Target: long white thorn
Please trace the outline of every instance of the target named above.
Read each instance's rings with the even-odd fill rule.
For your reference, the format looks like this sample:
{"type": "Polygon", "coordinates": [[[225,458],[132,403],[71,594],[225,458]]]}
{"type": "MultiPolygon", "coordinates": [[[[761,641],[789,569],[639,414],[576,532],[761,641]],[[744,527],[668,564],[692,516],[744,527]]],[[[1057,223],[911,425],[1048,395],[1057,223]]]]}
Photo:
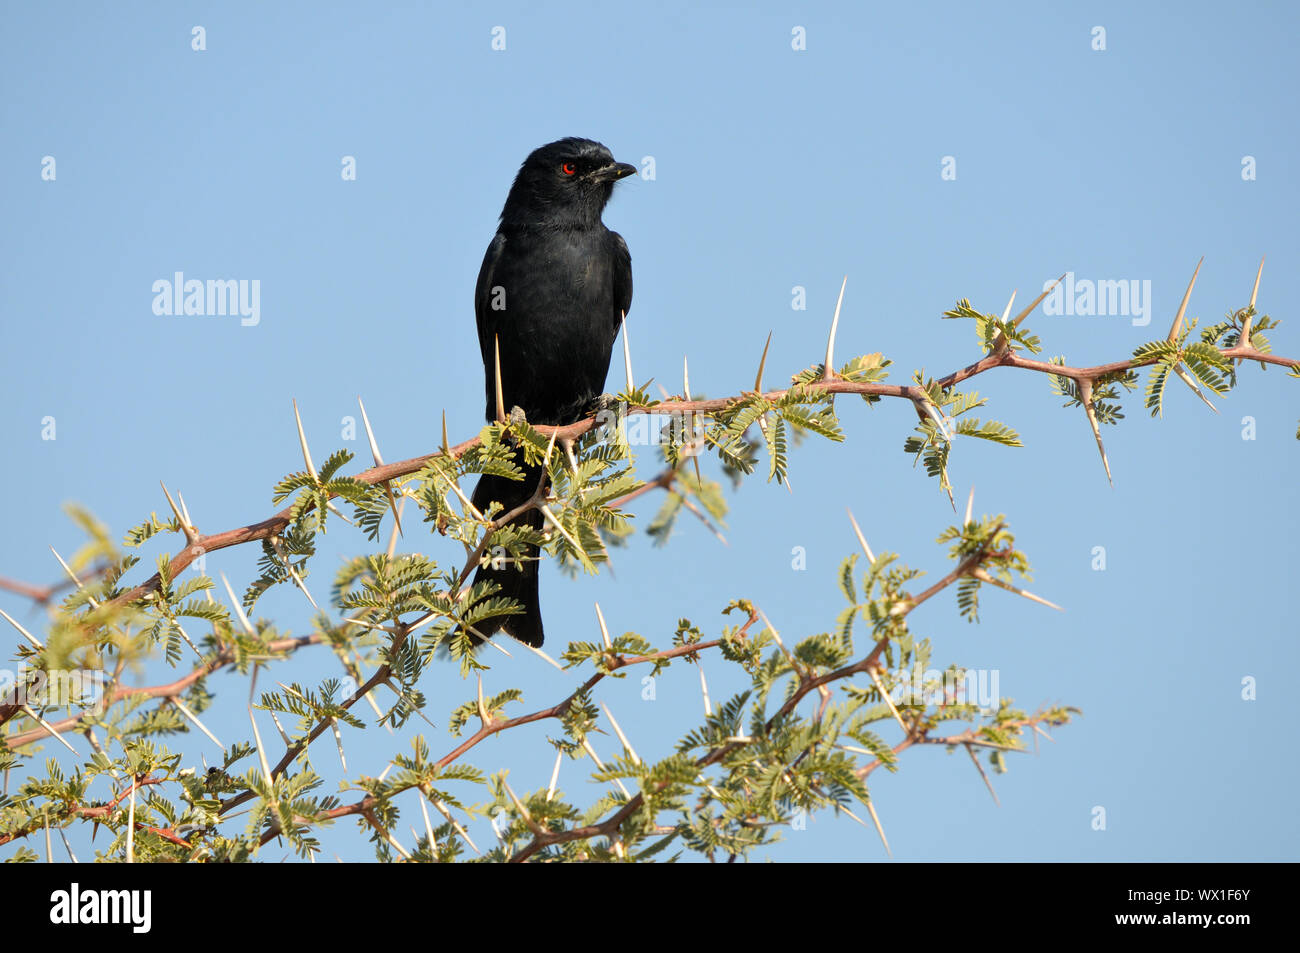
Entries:
{"type": "Polygon", "coordinates": [[[830,380],[834,375],[833,367],[834,357],[834,348],[843,299],[847,281],[847,274],[843,279],[833,317],[832,325],[829,333],[824,364],[823,380],[830,380]]]}
{"type": "Polygon", "coordinates": [[[620,312],[620,319],[624,354],[625,370],[625,374],[627,393],[630,394],[634,392],[635,386],[630,353],[630,346],[625,317],[625,312],[620,312]]]}
{"type": "MultiPolygon", "coordinates": [[[[382,466],[384,462],[380,454],[374,434],[361,398],[357,397],[375,466],[382,466]]],[[[402,531],[399,512],[390,482],[384,482],[384,489],[392,510],[398,533],[404,535],[402,531]]]]}
{"type": "Polygon", "coordinates": [[[44,645],[34,636],[7,613],[3,610],[0,610],[0,615],[39,651],[44,651],[44,645]]]}
{"type": "Polygon", "coordinates": [[[552,800],[556,791],[563,753],[562,751],[557,750],[555,763],[548,787],[547,796],[548,801],[552,800]]]}
{"type": "Polygon", "coordinates": [[[342,769],[345,775],[348,773],[348,769],[343,744],[342,736],[336,719],[330,719],[330,724],[335,738],[342,769]]]}
{"type": "Polygon", "coordinates": [[[971,571],[971,575],[983,582],[1019,595],[1027,599],[1062,612],[1066,611],[1060,606],[1025,590],[992,577],[983,569],[977,567],[971,571]]]}
{"type": "Polygon", "coordinates": [[[250,705],[247,710],[254,735],[260,763],[266,783],[271,786],[273,780],[270,767],[255,719],[252,706],[250,705]]]}
{"type": "Polygon", "coordinates": [[[1175,365],[1174,371],[1201,400],[1204,404],[1217,414],[1220,413],[1215,406],[1205,395],[1182,365],[1175,365]]]}
{"type": "MultiPolygon", "coordinates": [[[[582,743],[583,748],[592,759],[599,770],[604,771],[605,767],[603,763],[598,756],[590,742],[589,738],[584,736],[582,743]]],[[[630,799],[631,795],[621,778],[615,778],[615,782],[625,796],[630,799]]]]}
{"type": "Polygon", "coordinates": [[[126,849],[126,862],[129,864],[134,863],[134,846],[135,802],[136,782],[133,777],[129,795],[129,803],[128,826],[126,849]]]}
{"type": "Polygon", "coordinates": [[[178,697],[173,696],[169,699],[173,705],[220,749],[224,750],[224,747],[219,740],[178,697]]]}
{"type": "Polygon", "coordinates": [[[20,706],[22,711],[39,724],[45,731],[79,757],[80,755],[76,748],[71,745],[68,741],[37,713],[27,705],[24,704],[20,706]]]}
{"type": "Polygon", "coordinates": [[[536,655],[540,657],[546,662],[558,670],[565,673],[566,669],[544,651],[539,648],[529,646],[525,643],[519,643],[522,644],[536,655]]]}
{"type": "Polygon", "coordinates": [[[245,613],[243,609],[242,604],[236,597],[232,587],[224,573],[221,573],[221,578],[226,589],[237,618],[241,626],[247,635],[252,636],[256,635],[255,630],[245,613]]]}
{"type": "Polygon", "coordinates": [[[417,789],[417,797],[420,805],[428,842],[430,853],[436,855],[437,845],[435,834],[431,824],[431,820],[428,814],[426,800],[422,792],[417,789]]]}
{"type": "Polygon", "coordinates": [[[1182,300],[1168,336],[1168,340],[1175,340],[1178,336],[1186,311],[1203,259],[1203,256],[1198,263],[1182,300]]]}
{"type": "Polygon", "coordinates": [[[877,832],[883,844],[888,856],[892,858],[892,852],[877,813],[872,802],[869,799],[866,803],[867,808],[871,816],[877,832]]]}
{"type": "Polygon", "coordinates": [[[910,739],[913,732],[904,721],[892,698],[885,688],[875,668],[869,668],[868,673],[882,699],[890,710],[897,723],[904,733],[904,737],[910,739]]]}
{"type": "Polygon", "coordinates": [[[186,514],[176,503],[164,483],[160,479],[160,484],[169,505],[189,544],[193,544],[197,540],[197,535],[186,514]]]}
{"type": "Polygon", "coordinates": [[[607,650],[612,650],[612,644],[607,625],[598,602],[594,604],[602,637],[605,646],[607,650]]]}
{"type": "Polygon", "coordinates": [[[300,441],[301,449],[308,472],[312,476],[314,480],[319,481],[319,477],[314,465],[310,452],[301,419],[299,409],[296,403],[296,399],[293,399],[293,405],[297,430],[300,441]]]}
{"type": "Polygon", "coordinates": [[[617,721],[608,705],[602,702],[601,705],[614,729],[616,734],[633,761],[641,764],[641,760],[617,721]]]}
{"type": "MultiPolygon", "coordinates": [[[[77,589],[80,590],[84,589],[84,585],[73,571],[69,565],[57,551],[50,545],[51,551],[77,589]]],[[[92,597],[88,597],[88,602],[92,608],[97,608],[99,603],[92,597]]]]}
{"type": "MultiPolygon", "coordinates": [[[[756,375],[754,390],[757,393],[763,393],[763,378],[766,360],[768,353],[773,332],[770,331],[765,343],[756,375]]],[[[761,424],[764,418],[760,418],[761,424]]]]}

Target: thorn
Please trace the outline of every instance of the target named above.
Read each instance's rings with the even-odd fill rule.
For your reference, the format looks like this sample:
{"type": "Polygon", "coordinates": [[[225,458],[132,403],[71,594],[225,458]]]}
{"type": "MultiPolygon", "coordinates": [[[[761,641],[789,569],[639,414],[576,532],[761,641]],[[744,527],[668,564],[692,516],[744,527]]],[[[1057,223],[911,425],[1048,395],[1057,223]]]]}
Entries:
{"type": "Polygon", "coordinates": [[[348,771],[341,733],[336,719],[331,718],[330,723],[334,735],[339,756],[343,772],[346,775],[348,771]]]}
{"type": "Polygon", "coordinates": [[[515,807],[522,817],[525,823],[534,834],[541,835],[545,833],[532,817],[526,806],[517,796],[508,783],[503,778],[502,785],[515,807]]]}
{"type": "Polygon", "coordinates": [[[973,503],[974,495],[974,488],[972,484],[968,498],[963,524],[963,526],[968,525],[972,522],[973,503]]]}
{"type": "Polygon", "coordinates": [[[486,706],[483,693],[482,678],[480,673],[477,677],[477,686],[476,701],[477,713],[484,728],[488,727],[494,722],[486,706]]]}
{"type": "Polygon", "coordinates": [[[392,834],[391,832],[376,822],[373,823],[383,835],[385,839],[399,854],[405,861],[411,861],[411,856],[400,844],[392,834]]]}
{"type": "MultiPolygon", "coordinates": [[[[1024,320],[1046,297],[1065,278],[1064,274],[1040,293],[1040,294],[1033,302],[1019,313],[1012,323],[1017,329],[1024,320]]],[[[1006,346],[1007,342],[1004,335],[1000,332],[994,342],[994,348],[995,352],[1006,346]]]]}
{"type": "Polygon", "coordinates": [[[1102,439],[1099,425],[1092,402],[1092,392],[1093,384],[1090,379],[1083,379],[1078,381],[1078,385],[1081,401],[1095,438],[1108,479],[1113,489],[1114,485],[1107,456],[1102,439]]]}
{"type": "Polygon", "coordinates": [[[823,380],[830,380],[834,374],[833,368],[834,354],[834,347],[843,298],[847,281],[847,274],[843,279],[833,317],[832,325],[829,333],[824,364],[823,380]]]}
{"type": "Polygon", "coordinates": [[[968,743],[965,746],[975,765],[979,773],[983,779],[996,805],[1000,807],[1000,802],[992,785],[983,767],[974,751],[973,746],[968,743]]]}
{"type": "MultiPolygon", "coordinates": [[[[363,403],[359,396],[357,397],[375,466],[382,466],[384,461],[381,456],[363,403]]],[[[390,481],[385,481],[383,485],[394,516],[395,523],[399,534],[403,535],[397,505],[393,493],[390,481]]],[[[445,414],[444,416],[444,428],[445,426],[445,414]]]]}
{"type": "Polygon", "coordinates": [[[1175,340],[1180,332],[1182,323],[1199,270],[1203,261],[1203,255],[1195,270],[1181,303],[1168,336],[1168,340],[1175,340]]]}
{"type": "Polygon", "coordinates": [[[320,613],[320,608],[306,587],[305,583],[291,563],[289,555],[285,549],[280,536],[271,536],[272,547],[281,559],[291,579],[304,594],[314,609],[320,613]]]}
{"type": "Polygon", "coordinates": [[[923,398],[914,398],[914,403],[918,410],[931,419],[945,440],[952,442],[952,436],[943,420],[942,416],[927,397],[923,398]]]}
{"type": "Polygon", "coordinates": [[[1219,412],[1213,403],[1204,394],[1181,364],[1174,366],[1174,371],[1189,387],[1211,410],[1218,414],[1219,412]]]}
{"type": "Polygon", "coordinates": [[[23,712],[35,721],[48,733],[71,751],[80,758],[79,752],[48,723],[38,714],[26,704],[22,704],[20,707],[23,712]]]}
{"type": "Polygon", "coordinates": [[[24,637],[39,651],[43,651],[45,647],[38,639],[29,632],[12,617],[3,610],[0,610],[0,615],[24,637]]]}
{"type": "Polygon", "coordinates": [[[641,760],[637,754],[616,720],[608,706],[603,701],[600,705],[607,715],[616,734],[633,761],[639,764],[641,760]]]}
{"type": "Polygon", "coordinates": [[[422,792],[417,791],[428,841],[429,849],[431,853],[436,852],[437,844],[435,836],[427,810],[427,806],[422,792]]]}
{"type": "Polygon", "coordinates": [[[562,751],[557,750],[555,763],[548,787],[547,798],[548,802],[552,800],[556,789],[563,753],[562,751]]]}
{"type": "Polygon", "coordinates": [[[224,573],[221,573],[221,578],[227,590],[230,599],[235,611],[237,619],[247,635],[252,636],[256,636],[256,632],[248,619],[240,602],[235,596],[233,589],[224,573]]]}
{"type": "Polygon", "coordinates": [[[186,513],[181,510],[173,500],[165,484],[160,479],[160,484],[168,503],[181,527],[188,544],[193,545],[197,540],[197,534],[190,522],[186,513]]]}
{"type": "Polygon", "coordinates": [[[1061,612],[1065,611],[1062,607],[1024,590],[990,576],[982,567],[976,567],[969,573],[976,579],[999,588],[1018,594],[1025,598],[1061,612]]]}
{"type": "Polygon", "coordinates": [[[876,559],[861,530],[851,510],[846,509],[854,532],[870,563],[873,565],[876,559]]]}
{"type": "Polygon", "coordinates": [[[494,361],[495,385],[496,422],[503,425],[506,421],[500,360],[499,341],[499,335],[494,335],[494,361]]]}
{"type": "Polygon", "coordinates": [[[177,620],[176,626],[183,639],[192,650],[200,661],[204,661],[205,657],[195,644],[181,624],[177,620]]]}
{"type": "Polygon", "coordinates": [[[552,524],[566,541],[567,541],[580,553],[586,553],[583,549],[562,525],[550,510],[546,504],[542,504],[538,508],[543,514],[552,524]]]}
{"type": "Polygon", "coordinates": [[[627,392],[629,395],[635,391],[635,387],[630,354],[630,346],[625,318],[625,312],[620,312],[620,317],[625,365],[625,372],[627,392]]]}
{"type": "Polygon", "coordinates": [[[772,336],[772,332],[769,332],[761,357],[760,362],[756,376],[754,391],[761,394],[763,391],[762,382],[767,354],[772,336]]]}
{"type": "Polygon", "coordinates": [[[134,863],[134,847],[135,809],[135,795],[137,784],[133,777],[129,795],[129,806],[128,827],[126,847],[126,862],[129,864],[134,863]]]}
{"type": "Polygon", "coordinates": [[[177,696],[172,696],[170,700],[172,704],[220,749],[224,750],[224,746],[217,738],[177,696]]]}
{"type": "Polygon", "coordinates": [[[363,424],[367,433],[368,440],[372,454],[373,461],[376,466],[383,465],[383,461],[362,400],[359,396],[357,397],[363,420],[363,424]]]}
{"type": "MultiPolygon", "coordinates": [[[[556,441],[558,430],[553,430],[542,462],[542,467],[545,471],[549,466],[549,463],[556,441]]],[[[575,472],[577,468],[576,460],[572,456],[571,444],[568,444],[570,460],[575,472]]]]}
{"type": "Polygon", "coordinates": [[[612,645],[605,619],[604,618],[599,603],[595,603],[595,608],[602,636],[606,649],[612,651],[612,645]]]}
{"type": "Polygon", "coordinates": [[[1258,290],[1265,258],[1262,255],[1260,264],[1254,284],[1249,304],[1250,309],[1254,309],[1256,304],[1258,290]]]}
{"type": "Polygon", "coordinates": [[[1032,727],[1037,734],[1040,735],[1050,742],[1055,743],[1054,739],[1035,722],[1032,727]]]}
{"type": "Polygon", "coordinates": [[[253,731],[260,762],[263,772],[265,781],[269,785],[273,784],[273,780],[269,764],[255,719],[252,706],[249,705],[247,711],[253,731]]]}
{"type": "MultiPolygon", "coordinates": [[[[1250,347],[1250,333],[1252,321],[1252,316],[1247,316],[1244,320],[1242,329],[1239,337],[1238,346],[1250,347]]],[[[1249,309],[1253,311],[1255,308],[1260,280],[1262,276],[1262,271],[1264,263],[1264,258],[1262,255],[1260,264],[1252,291],[1249,305],[1249,309]]]]}
{"type": "Polygon", "coordinates": [[[279,720],[276,712],[272,711],[268,713],[271,715],[273,722],[282,741],[287,747],[291,747],[292,743],[290,739],[279,720]]]}
{"type": "Polygon", "coordinates": [[[760,608],[757,612],[767,628],[771,631],[776,642],[780,650],[793,670],[799,674],[799,669],[794,658],[785,647],[777,631],[765,614],[760,608]]]}
{"type": "Polygon", "coordinates": [[[307,469],[313,479],[319,482],[319,477],[311,457],[309,449],[296,400],[294,398],[293,405],[297,429],[300,441],[301,448],[307,469]]]}
{"type": "Polygon", "coordinates": [[[72,849],[66,835],[60,826],[59,831],[60,835],[71,862],[75,863],[79,863],[79,861],[72,849]]]}
{"type": "Polygon", "coordinates": [[[697,663],[699,670],[701,689],[703,699],[704,709],[706,717],[712,717],[712,712],[711,703],[709,691],[702,665],[702,663],[697,663]]]}
{"type": "Polygon", "coordinates": [[[897,723],[903,731],[905,739],[912,739],[913,732],[902,719],[901,714],[896,707],[892,698],[886,690],[874,666],[866,670],[881,697],[890,710],[897,723]]]}
{"type": "MultiPolygon", "coordinates": [[[[54,548],[50,546],[51,551],[64,570],[79,591],[85,588],[84,586],[68,564],[54,548]]],[[[98,602],[92,597],[88,597],[88,602],[92,608],[98,608],[98,602]]]]}
{"type": "MultiPolygon", "coordinates": [[[[605,767],[599,758],[591,744],[589,738],[584,736],[582,743],[583,748],[592,759],[600,771],[604,771],[605,767]]],[[[615,778],[616,783],[626,798],[631,799],[630,793],[624,784],[621,778],[615,778]]]]}
{"type": "Polygon", "coordinates": [[[1011,296],[1004,310],[1002,317],[1002,322],[1005,323],[1008,319],[1018,291],[1018,289],[1013,289],[1011,296]]]}
{"type": "Polygon", "coordinates": [[[1023,321],[1046,297],[1065,278],[1065,274],[1062,274],[1027,307],[1017,315],[1013,322],[1013,326],[1018,327],[1023,321]]]}
{"type": "Polygon", "coordinates": [[[867,808],[871,816],[877,832],[886,850],[888,856],[892,859],[892,854],[886,837],[876,811],[872,802],[869,799],[866,803],[867,808]]]}
{"type": "Polygon", "coordinates": [[[686,401],[692,401],[690,389],[688,361],[684,354],[683,362],[684,396],[686,401]]]}
{"type": "Polygon", "coordinates": [[[531,646],[526,646],[535,654],[539,656],[558,670],[562,672],[566,671],[563,666],[562,666],[541,649],[531,646]]]}
{"type": "Polygon", "coordinates": [[[43,822],[47,863],[53,863],[52,856],[52,842],[50,832],[48,815],[43,815],[43,822]]]}
{"type": "Polygon", "coordinates": [[[720,542],[726,546],[730,546],[724,535],[710,522],[708,518],[693,502],[683,495],[681,498],[681,504],[690,512],[699,519],[720,542]]]}
{"type": "Polygon", "coordinates": [[[435,807],[447,820],[462,838],[477,854],[481,856],[481,852],[477,847],[466,830],[455,819],[440,799],[433,797],[430,791],[421,786],[420,790],[428,797],[435,807]]]}

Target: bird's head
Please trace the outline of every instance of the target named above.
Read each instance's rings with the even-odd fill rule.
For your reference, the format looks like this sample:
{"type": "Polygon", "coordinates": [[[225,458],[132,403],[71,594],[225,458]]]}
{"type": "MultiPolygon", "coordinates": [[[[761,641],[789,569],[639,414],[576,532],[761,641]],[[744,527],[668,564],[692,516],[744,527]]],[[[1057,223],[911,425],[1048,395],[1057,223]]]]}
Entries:
{"type": "Polygon", "coordinates": [[[634,165],[616,162],[608,149],[601,143],[586,139],[570,137],[547,144],[533,151],[523,163],[509,193],[500,220],[508,224],[591,225],[598,222],[616,181],[636,172],[634,165]]]}

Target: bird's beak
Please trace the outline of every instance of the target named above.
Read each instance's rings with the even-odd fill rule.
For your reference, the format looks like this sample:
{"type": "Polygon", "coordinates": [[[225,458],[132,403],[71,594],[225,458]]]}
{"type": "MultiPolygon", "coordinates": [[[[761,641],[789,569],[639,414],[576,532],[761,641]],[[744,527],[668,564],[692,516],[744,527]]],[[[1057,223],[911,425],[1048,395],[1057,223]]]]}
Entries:
{"type": "Polygon", "coordinates": [[[612,182],[634,174],[638,171],[635,166],[627,163],[613,163],[595,171],[593,177],[598,181],[603,182],[607,181],[612,182]]]}

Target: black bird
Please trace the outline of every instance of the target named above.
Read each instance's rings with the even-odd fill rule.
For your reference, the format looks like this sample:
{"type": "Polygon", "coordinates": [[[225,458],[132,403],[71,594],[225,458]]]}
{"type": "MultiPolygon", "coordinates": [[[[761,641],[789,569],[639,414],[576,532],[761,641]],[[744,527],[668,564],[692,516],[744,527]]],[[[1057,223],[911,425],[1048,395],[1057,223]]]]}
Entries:
{"type": "MultiPolygon", "coordinates": [[[[504,411],[520,408],[530,424],[565,425],[580,419],[601,395],[622,316],[629,310],[632,296],[631,259],[624,239],[604,226],[601,216],[617,180],[637,172],[633,165],[616,162],[604,144],[581,138],[565,138],[536,149],[524,161],[507,197],[495,237],[488,248],[478,277],[475,300],[478,333],[485,374],[486,419],[496,419],[496,362],[499,349],[504,411]]],[[[530,546],[526,561],[478,568],[474,582],[492,581],[523,607],[523,614],[493,617],[476,623],[477,634],[487,637],[500,630],[529,645],[540,648],[544,635],[538,599],[538,552],[530,546]]],[[[508,512],[527,501],[537,488],[542,468],[524,466],[521,453],[516,461],[526,472],[522,482],[490,475],[481,476],[471,500],[481,512],[494,500],[508,512]]],[[[517,517],[514,523],[541,530],[544,516],[536,508],[517,517]]]]}

